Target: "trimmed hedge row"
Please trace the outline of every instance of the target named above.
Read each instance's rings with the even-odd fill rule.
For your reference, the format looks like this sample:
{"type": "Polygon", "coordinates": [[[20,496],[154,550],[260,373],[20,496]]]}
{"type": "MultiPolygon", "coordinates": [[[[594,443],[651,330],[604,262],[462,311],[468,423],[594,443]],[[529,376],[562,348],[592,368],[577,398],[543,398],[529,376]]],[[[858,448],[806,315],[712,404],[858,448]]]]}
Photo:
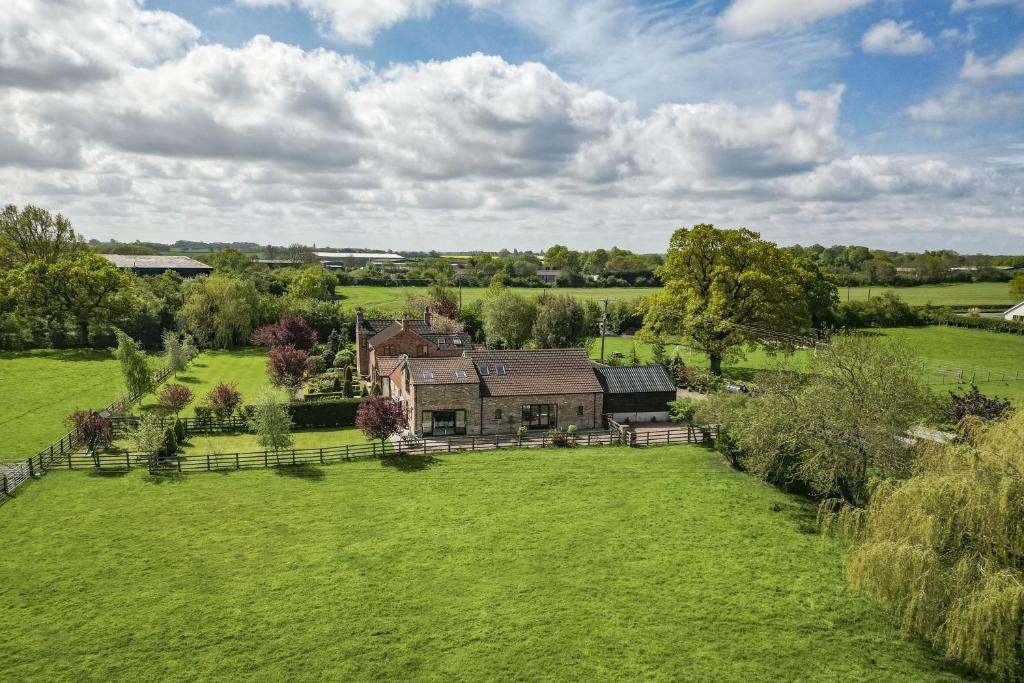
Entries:
{"type": "Polygon", "coordinates": [[[321,400],[303,402],[293,402],[286,405],[296,429],[316,427],[337,427],[354,426],[356,413],[363,399],[359,398],[343,398],[339,399],[321,400]]]}
{"type": "Polygon", "coordinates": [[[975,329],[980,329],[1013,334],[1024,335],[1024,322],[1005,320],[1004,318],[963,316],[944,311],[920,311],[919,316],[926,322],[930,324],[943,325],[975,329]]]}

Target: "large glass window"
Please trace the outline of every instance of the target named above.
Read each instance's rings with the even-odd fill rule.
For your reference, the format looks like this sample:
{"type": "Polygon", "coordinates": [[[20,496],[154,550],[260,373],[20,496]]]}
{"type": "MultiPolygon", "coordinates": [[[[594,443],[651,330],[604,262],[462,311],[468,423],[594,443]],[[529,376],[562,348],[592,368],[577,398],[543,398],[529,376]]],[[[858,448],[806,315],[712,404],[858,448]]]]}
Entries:
{"type": "Polygon", "coordinates": [[[532,404],[522,406],[522,422],[529,429],[549,429],[557,426],[557,405],[553,404],[532,404]]]}
{"type": "Polygon", "coordinates": [[[436,411],[424,410],[422,414],[422,428],[424,436],[442,436],[466,434],[466,410],[446,410],[436,411]]]}

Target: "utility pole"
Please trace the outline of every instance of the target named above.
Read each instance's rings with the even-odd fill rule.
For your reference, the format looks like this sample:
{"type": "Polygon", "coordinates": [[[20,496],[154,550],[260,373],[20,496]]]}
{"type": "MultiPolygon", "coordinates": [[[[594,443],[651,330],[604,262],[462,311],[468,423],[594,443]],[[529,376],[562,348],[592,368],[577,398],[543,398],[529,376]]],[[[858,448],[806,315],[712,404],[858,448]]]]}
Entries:
{"type": "Polygon", "coordinates": [[[605,359],[605,339],[608,317],[609,298],[605,298],[604,300],[603,318],[601,324],[601,341],[600,362],[603,363],[605,359]]]}

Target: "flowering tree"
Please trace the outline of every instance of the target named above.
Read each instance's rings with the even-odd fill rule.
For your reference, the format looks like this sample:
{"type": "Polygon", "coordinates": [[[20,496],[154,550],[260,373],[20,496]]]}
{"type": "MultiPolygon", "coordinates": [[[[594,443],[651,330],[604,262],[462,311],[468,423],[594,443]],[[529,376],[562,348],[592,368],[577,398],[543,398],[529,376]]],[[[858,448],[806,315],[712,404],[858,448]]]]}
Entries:
{"type": "Polygon", "coordinates": [[[214,414],[223,419],[231,416],[241,403],[242,397],[236,385],[222,382],[215,386],[207,395],[207,401],[214,414]]]}
{"type": "Polygon", "coordinates": [[[179,384],[167,384],[161,390],[158,396],[158,404],[162,410],[168,413],[173,413],[176,415],[190,403],[193,401],[193,395],[191,390],[184,386],[179,384]]]}
{"type": "Polygon", "coordinates": [[[252,335],[253,344],[268,346],[272,348],[291,346],[301,350],[307,351],[313,347],[317,340],[317,334],[304,319],[293,315],[283,315],[276,323],[260,327],[252,335]]]}
{"type": "Polygon", "coordinates": [[[290,345],[271,348],[268,361],[268,374],[273,385],[287,388],[293,391],[297,390],[302,384],[309,368],[310,362],[306,351],[290,345]]]}
{"type": "Polygon", "coordinates": [[[67,425],[75,430],[78,437],[88,450],[92,451],[109,446],[113,441],[113,432],[111,420],[87,410],[76,410],[66,420],[67,425]]]}
{"type": "Polygon", "coordinates": [[[399,432],[405,424],[405,416],[402,404],[393,398],[371,397],[361,404],[356,415],[355,423],[368,439],[375,439],[380,440],[383,446],[388,439],[399,432]]]}

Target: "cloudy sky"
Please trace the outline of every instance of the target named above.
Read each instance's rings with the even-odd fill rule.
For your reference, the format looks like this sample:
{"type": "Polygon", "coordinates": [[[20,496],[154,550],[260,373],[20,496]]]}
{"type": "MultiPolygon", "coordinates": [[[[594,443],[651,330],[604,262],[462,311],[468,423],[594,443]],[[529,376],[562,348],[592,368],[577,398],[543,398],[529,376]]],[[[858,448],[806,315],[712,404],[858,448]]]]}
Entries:
{"type": "Polygon", "coordinates": [[[0,22],[0,202],[33,203],[65,213],[83,234],[101,239],[250,241],[400,249],[544,248],[556,241],[580,248],[617,245],[644,251],[664,250],[671,229],[700,222],[749,227],[780,243],[856,243],[892,249],[954,248],[962,252],[1024,253],[1024,0],[456,0],[5,0],[0,22]]]}

